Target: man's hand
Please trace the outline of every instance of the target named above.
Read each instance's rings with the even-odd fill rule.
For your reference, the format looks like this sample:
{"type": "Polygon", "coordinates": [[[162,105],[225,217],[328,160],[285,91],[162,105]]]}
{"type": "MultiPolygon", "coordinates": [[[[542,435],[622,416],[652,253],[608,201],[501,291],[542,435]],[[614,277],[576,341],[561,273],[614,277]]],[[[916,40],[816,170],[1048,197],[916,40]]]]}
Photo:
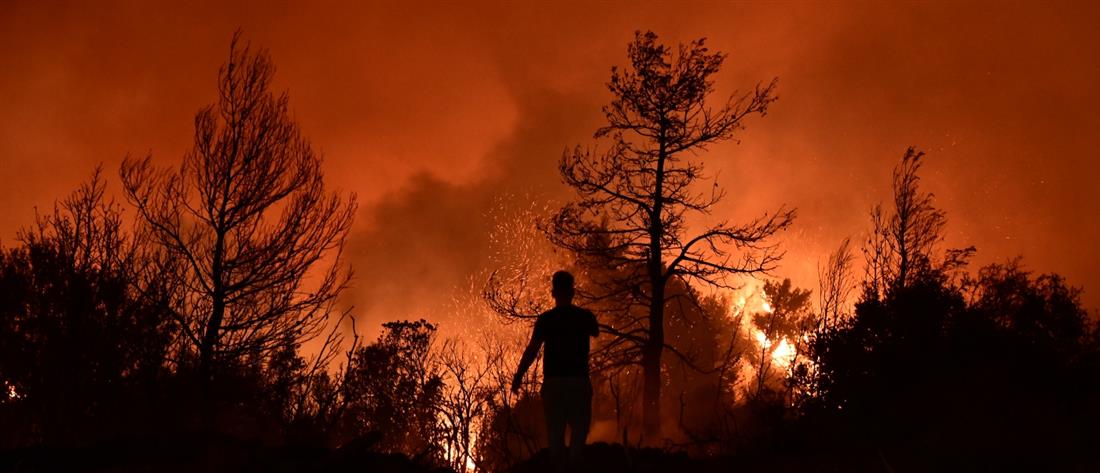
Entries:
{"type": "Polygon", "coordinates": [[[511,387],[511,392],[518,393],[523,381],[523,377],[537,356],[543,342],[536,324],[536,328],[532,334],[531,340],[525,350],[513,379],[511,387]]]}
{"type": "Polygon", "coordinates": [[[511,393],[518,393],[520,388],[522,384],[523,378],[522,374],[516,373],[513,378],[511,386],[511,393]]]}

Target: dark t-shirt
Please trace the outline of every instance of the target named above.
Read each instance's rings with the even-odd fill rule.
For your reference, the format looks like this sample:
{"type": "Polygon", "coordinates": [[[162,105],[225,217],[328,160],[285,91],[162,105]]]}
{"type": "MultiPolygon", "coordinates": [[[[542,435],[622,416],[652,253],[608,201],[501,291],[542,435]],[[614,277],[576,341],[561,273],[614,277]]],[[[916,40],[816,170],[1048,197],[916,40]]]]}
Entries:
{"type": "Polygon", "coordinates": [[[543,313],[537,319],[534,329],[534,337],[542,340],[545,346],[543,370],[545,377],[588,377],[588,363],[590,348],[589,339],[598,335],[598,323],[593,313],[585,309],[574,306],[560,306],[543,313]]]}

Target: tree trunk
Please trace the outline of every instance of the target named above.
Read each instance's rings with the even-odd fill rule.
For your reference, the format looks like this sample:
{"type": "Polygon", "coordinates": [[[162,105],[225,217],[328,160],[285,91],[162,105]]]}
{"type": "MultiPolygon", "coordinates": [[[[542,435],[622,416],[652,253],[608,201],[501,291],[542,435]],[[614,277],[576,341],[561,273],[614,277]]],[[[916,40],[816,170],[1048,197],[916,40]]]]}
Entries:
{"type": "Polygon", "coordinates": [[[653,198],[653,207],[648,231],[649,235],[649,253],[647,270],[650,282],[651,293],[648,334],[642,353],[642,362],[644,382],[643,391],[643,419],[644,435],[648,443],[655,444],[661,437],[661,414],[660,410],[661,374],[661,359],[664,343],[664,326],[663,321],[665,284],[662,239],[665,232],[662,219],[664,199],[663,193],[665,157],[667,157],[663,130],[660,137],[653,198]]]}
{"type": "Polygon", "coordinates": [[[664,342],[663,326],[664,290],[663,284],[654,286],[649,319],[649,336],[642,354],[642,364],[644,381],[643,392],[643,424],[646,443],[655,444],[661,437],[661,408],[660,404],[661,384],[661,360],[664,342]]]}
{"type": "Polygon", "coordinates": [[[201,420],[203,431],[208,434],[213,432],[216,408],[213,389],[213,383],[215,355],[225,314],[226,304],[226,297],[223,283],[224,233],[219,231],[216,238],[212,264],[211,278],[213,286],[211,313],[204,330],[199,350],[200,360],[199,372],[202,393],[201,420]]]}
{"type": "Polygon", "coordinates": [[[201,412],[201,427],[206,434],[212,432],[215,415],[215,404],[213,388],[214,364],[214,353],[217,342],[217,336],[224,313],[224,304],[218,304],[216,298],[211,318],[208,324],[200,348],[200,363],[199,367],[200,385],[202,399],[201,412]]]}

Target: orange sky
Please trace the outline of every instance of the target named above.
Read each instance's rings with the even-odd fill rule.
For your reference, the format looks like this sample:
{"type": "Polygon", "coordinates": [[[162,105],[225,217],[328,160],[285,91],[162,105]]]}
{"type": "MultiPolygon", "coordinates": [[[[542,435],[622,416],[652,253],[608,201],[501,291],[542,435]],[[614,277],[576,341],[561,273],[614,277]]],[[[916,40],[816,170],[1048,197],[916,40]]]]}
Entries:
{"type": "Polygon", "coordinates": [[[214,99],[216,74],[233,31],[240,26],[253,44],[269,48],[278,69],[277,86],[289,89],[295,116],[316,147],[324,151],[329,184],[358,193],[363,206],[349,248],[358,276],[349,298],[368,322],[433,315],[448,298],[450,289],[485,265],[488,206],[502,195],[567,196],[556,175],[556,164],[564,147],[589,142],[609,98],[604,85],[612,65],[624,63],[625,46],[636,29],[654,29],[668,43],[707,36],[711,47],[731,54],[717,83],[722,94],[779,76],[779,100],[766,118],[750,120],[740,145],[715,147],[706,162],[730,193],[719,215],[752,216],[784,204],[799,208],[799,219],[783,239],[789,252],[777,276],[792,276],[799,285],[815,288],[814,264],[846,236],[860,237],[868,226],[867,209],[887,196],[890,170],[909,144],[929,151],[923,180],[949,215],[948,245],[976,245],[979,265],[1023,254],[1028,268],[1064,274],[1072,284],[1085,286],[1088,307],[1100,307],[1100,194],[1097,190],[1100,93],[1100,9],[1085,3],[786,3],[652,2],[580,4],[522,2],[470,5],[451,3],[216,2],[183,8],[180,2],[0,2],[0,242],[10,243],[17,229],[33,220],[33,206],[47,206],[80,183],[102,161],[114,181],[123,156],[151,151],[160,164],[176,163],[190,142],[194,112],[214,99]]]}

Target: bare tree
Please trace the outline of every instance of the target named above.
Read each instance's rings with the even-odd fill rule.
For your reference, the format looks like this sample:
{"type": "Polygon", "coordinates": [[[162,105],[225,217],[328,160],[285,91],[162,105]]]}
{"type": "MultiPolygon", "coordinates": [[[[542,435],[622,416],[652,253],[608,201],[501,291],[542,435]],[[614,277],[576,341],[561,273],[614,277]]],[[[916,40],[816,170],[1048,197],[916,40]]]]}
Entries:
{"type": "Polygon", "coordinates": [[[871,236],[863,247],[866,262],[865,291],[880,299],[892,288],[902,288],[929,271],[941,272],[964,266],[969,258],[975,251],[973,247],[947,250],[939,263],[934,258],[935,246],[943,240],[943,229],[946,224],[946,214],[933,205],[934,195],[923,191],[919,188],[920,178],[918,174],[925,153],[909,146],[898,167],[894,168],[892,180],[893,204],[889,214],[878,204],[870,211],[873,225],[871,236]]]}
{"type": "Polygon", "coordinates": [[[197,355],[200,374],[206,383],[218,363],[245,355],[263,355],[285,343],[299,343],[320,333],[336,298],[345,285],[349,272],[344,270],[339,256],[356,208],[354,194],[346,199],[325,189],[321,168],[322,162],[289,114],[287,93],[275,95],[269,89],[275,68],[265,50],[252,53],[248,45],[241,46],[239,32],[231,42],[228,60],[219,70],[219,100],[196,113],[194,143],[178,169],[156,169],[149,156],[138,160],[126,158],[120,171],[127,198],[136,207],[141,224],[179,271],[180,295],[171,308],[189,353],[197,355]]]}
{"type": "Polygon", "coordinates": [[[439,355],[444,379],[447,384],[447,389],[439,405],[439,414],[450,465],[455,471],[464,473],[474,470],[484,470],[479,464],[480,459],[475,450],[478,436],[485,427],[487,416],[506,383],[494,376],[503,352],[498,350],[483,352],[483,357],[473,356],[459,341],[451,340],[444,344],[439,355]]]}
{"type": "Polygon", "coordinates": [[[623,323],[603,325],[603,330],[635,349],[626,351],[643,367],[644,431],[651,442],[660,438],[661,357],[666,347],[665,332],[666,285],[674,279],[730,288],[730,275],[761,273],[772,268],[782,255],[768,238],[792,223],[794,210],[782,209],[741,225],[725,221],[689,235],[686,220],[690,214],[708,214],[726,193],[716,183],[704,190],[695,185],[704,177],[704,167],[697,157],[712,144],[733,139],[749,115],[763,115],[775,99],[775,81],[744,94],[736,93],[715,108],[706,103],[713,91],[713,77],[727,56],[709,52],[701,38],[675,50],[659,43],[653,32],[639,33],[628,47],[630,69],[613,68],[608,87],[615,98],[603,109],[609,124],[597,130],[594,137],[611,142],[603,153],[579,147],[565,153],[559,166],[563,181],[577,191],[579,199],[562,207],[547,225],[547,233],[556,245],[582,256],[597,256],[618,274],[597,290],[605,297],[625,296],[645,310],[627,314],[623,323]]]}
{"type": "MultiPolygon", "coordinates": [[[[467,356],[463,358],[465,363],[477,365],[473,370],[467,367],[467,372],[476,372],[477,377],[459,376],[460,370],[448,368],[448,388],[455,392],[479,392],[483,395],[480,399],[484,404],[480,418],[476,419],[476,440],[471,448],[472,460],[478,471],[502,471],[512,467],[519,461],[530,457],[543,447],[546,435],[540,433],[541,422],[533,422],[532,414],[541,412],[537,404],[538,395],[537,383],[529,382],[523,383],[519,391],[514,394],[509,388],[522,351],[527,342],[526,338],[512,336],[523,333],[517,330],[511,334],[499,328],[480,335],[476,350],[478,357],[467,356]],[[477,378],[476,390],[469,382],[477,378]]],[[[529,379],[538,377],[540,360],[536,359],[535,366],[529,372],[529,379]]]]}
{"type": "Polygon", "coordinates": [[[846,306],[849,302],[855,284],[851,271],[852,257],[850,239],[845,237],[835,252],[830,254],[823,267],[819,262],[818,275],[819,290],[818,295],[819,323],[827,326],[839,320],[846,312],[846,306]]]}

